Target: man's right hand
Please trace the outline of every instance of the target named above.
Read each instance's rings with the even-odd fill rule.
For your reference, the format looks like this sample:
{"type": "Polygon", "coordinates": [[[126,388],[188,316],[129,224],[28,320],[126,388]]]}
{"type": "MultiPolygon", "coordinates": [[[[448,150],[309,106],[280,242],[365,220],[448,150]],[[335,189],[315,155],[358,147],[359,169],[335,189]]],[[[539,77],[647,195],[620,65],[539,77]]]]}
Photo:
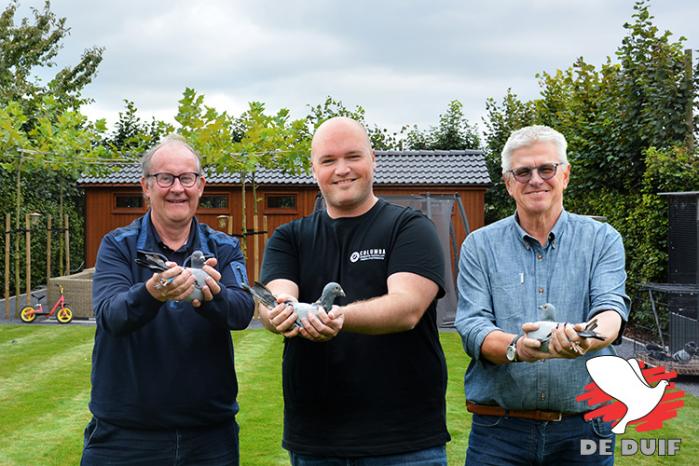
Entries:
{"type": "Polygon", "coordinates": [[[161,302],[165,302],[169,300],[181,301],[191,294],[194,290],[196,280],[190,271],[182,268],[173,262],[166,262],[167,270],[163,272],[155,273],[146,283],[146,288],[153,297],[161,302]]]}
{"type": "Polygon", "coordinates": [[[285,294],[277,295],[277,303],[279,304],[268,312],[267,320],[271,326],[270,330],[279,333],[288,338],[294,337],[298,335],[299,329],[295,324],[297,316],[292,306],[287,303],[290,301],[298,301],[295,297],[285,294]]]}

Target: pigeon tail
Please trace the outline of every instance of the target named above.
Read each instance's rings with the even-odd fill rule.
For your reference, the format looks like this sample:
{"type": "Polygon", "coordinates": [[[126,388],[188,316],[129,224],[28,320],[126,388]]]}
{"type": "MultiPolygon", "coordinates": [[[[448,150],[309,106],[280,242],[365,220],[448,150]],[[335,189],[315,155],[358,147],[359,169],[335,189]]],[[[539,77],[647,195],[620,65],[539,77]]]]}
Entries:
{"type": "Polygon", "coordinates": [[[255,281],[252,288],[247,285],[248,284],[242,283],[242,288],[253,296],[254,299],[266,307],[270,309],[274,308],[277,304],[276,298],[269,289],[259,282],[255,281]]]}

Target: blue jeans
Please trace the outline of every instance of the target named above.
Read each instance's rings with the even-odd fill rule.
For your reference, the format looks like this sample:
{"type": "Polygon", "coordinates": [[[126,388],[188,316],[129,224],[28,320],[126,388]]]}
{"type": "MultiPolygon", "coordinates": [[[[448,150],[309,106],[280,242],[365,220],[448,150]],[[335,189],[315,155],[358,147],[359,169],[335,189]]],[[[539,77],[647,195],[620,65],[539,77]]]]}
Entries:
{"type": "Polygon", "coordinates": [[[557,464],[574,465],[578,464],[613,465],[615,436],[611,431],[611,425],[598,418],[588,422],[583,419],[582,415],[568,416],[557,422],[537,421],[507,417],[485,416],[473,414],[472,425],[466,457],[466,465],[495,465],[499,466],[512,465],[552,465],[557,464]],[[581,439],[593,440],[598,446],[601,439],[611,445],[611,455],[599,455],[599,446],[595,455],[581,455],[581,439]]]}
{"type": "Polygon", "coordinates": [[[145,430],[127,429],[93,418],[86,427],[84,435],[84,448],[81,462],[81,466],[122,465],[166,465],[170,466],[189,465],[227,466],[238,466],[239,460],[238,425],[234,420],[226,424],[207,428],[164,430],[145,430]]]}
{"type": "Polygon", "coordinates": [[[447,466],[446,452],[446,448],[443,444],[442,446],[401,454],[353,458],[331,457],[324,457],[301,455],[291,451],[289,453],[292,466],[447,466]]]}

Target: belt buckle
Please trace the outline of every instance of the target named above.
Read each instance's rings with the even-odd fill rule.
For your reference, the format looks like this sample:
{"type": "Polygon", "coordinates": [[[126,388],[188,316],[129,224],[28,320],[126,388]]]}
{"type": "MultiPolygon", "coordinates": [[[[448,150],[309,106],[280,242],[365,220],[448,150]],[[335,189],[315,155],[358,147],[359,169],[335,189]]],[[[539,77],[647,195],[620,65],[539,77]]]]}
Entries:
{"type": "Polygon", "coordinates": [[[552,419],[552,422],[559,422],[561,421],[563,417],[562,412],[557,412],[557,417],[554,419],[552,419]]]}

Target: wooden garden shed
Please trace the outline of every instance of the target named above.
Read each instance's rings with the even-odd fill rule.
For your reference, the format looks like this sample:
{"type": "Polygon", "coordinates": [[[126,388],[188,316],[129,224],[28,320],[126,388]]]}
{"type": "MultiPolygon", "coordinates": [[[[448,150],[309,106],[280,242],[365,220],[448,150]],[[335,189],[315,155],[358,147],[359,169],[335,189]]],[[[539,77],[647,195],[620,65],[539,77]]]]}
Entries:
{"type": "MultiPolygon", "coordinates": [[[[451,215],[458,245],[462,243],[468,231],[484,226],[484,194],[490,184],[484,153],[476,150],[452,150],[448,151],[377,151],[374,191],[378,196],[393,195],[459,195],[468,220],[468,226],[464,225],[456,208],[451,215]]],[[[252,191],[249,182],[246,188],[246,206],[247,228],[262,230],[265,223],[268,234],[252,235],[246,238],[248,253],[248,272],[252,280],[261,262],[265,239],[276,227],[312,212],[319,191],[311,175],[287,175],[278,170],[261,169],[256,174],[257,190],[258,220],[254,220],[252,191]],[[256,267],[253,260],[256,240],[259,253],[256,267]]],[[[111,230],[128,224],[148,209],[142,196],[139,181],[141,176],[139,164],[125,164],[110,174],[97,177],[82,177],[78,183],[86,194],[85,211],[86,232],[85,245],[86,268],[94,266],[101,238],[111,230]]],[[[206,177],[207,183],[197,214],[198,219],[216,229],[240,234],[242,225],[241,190],[238,174],[213,174],[206,177]],[[219,216],[230,216],[233,225],[219,226],[219,216]]]]}

